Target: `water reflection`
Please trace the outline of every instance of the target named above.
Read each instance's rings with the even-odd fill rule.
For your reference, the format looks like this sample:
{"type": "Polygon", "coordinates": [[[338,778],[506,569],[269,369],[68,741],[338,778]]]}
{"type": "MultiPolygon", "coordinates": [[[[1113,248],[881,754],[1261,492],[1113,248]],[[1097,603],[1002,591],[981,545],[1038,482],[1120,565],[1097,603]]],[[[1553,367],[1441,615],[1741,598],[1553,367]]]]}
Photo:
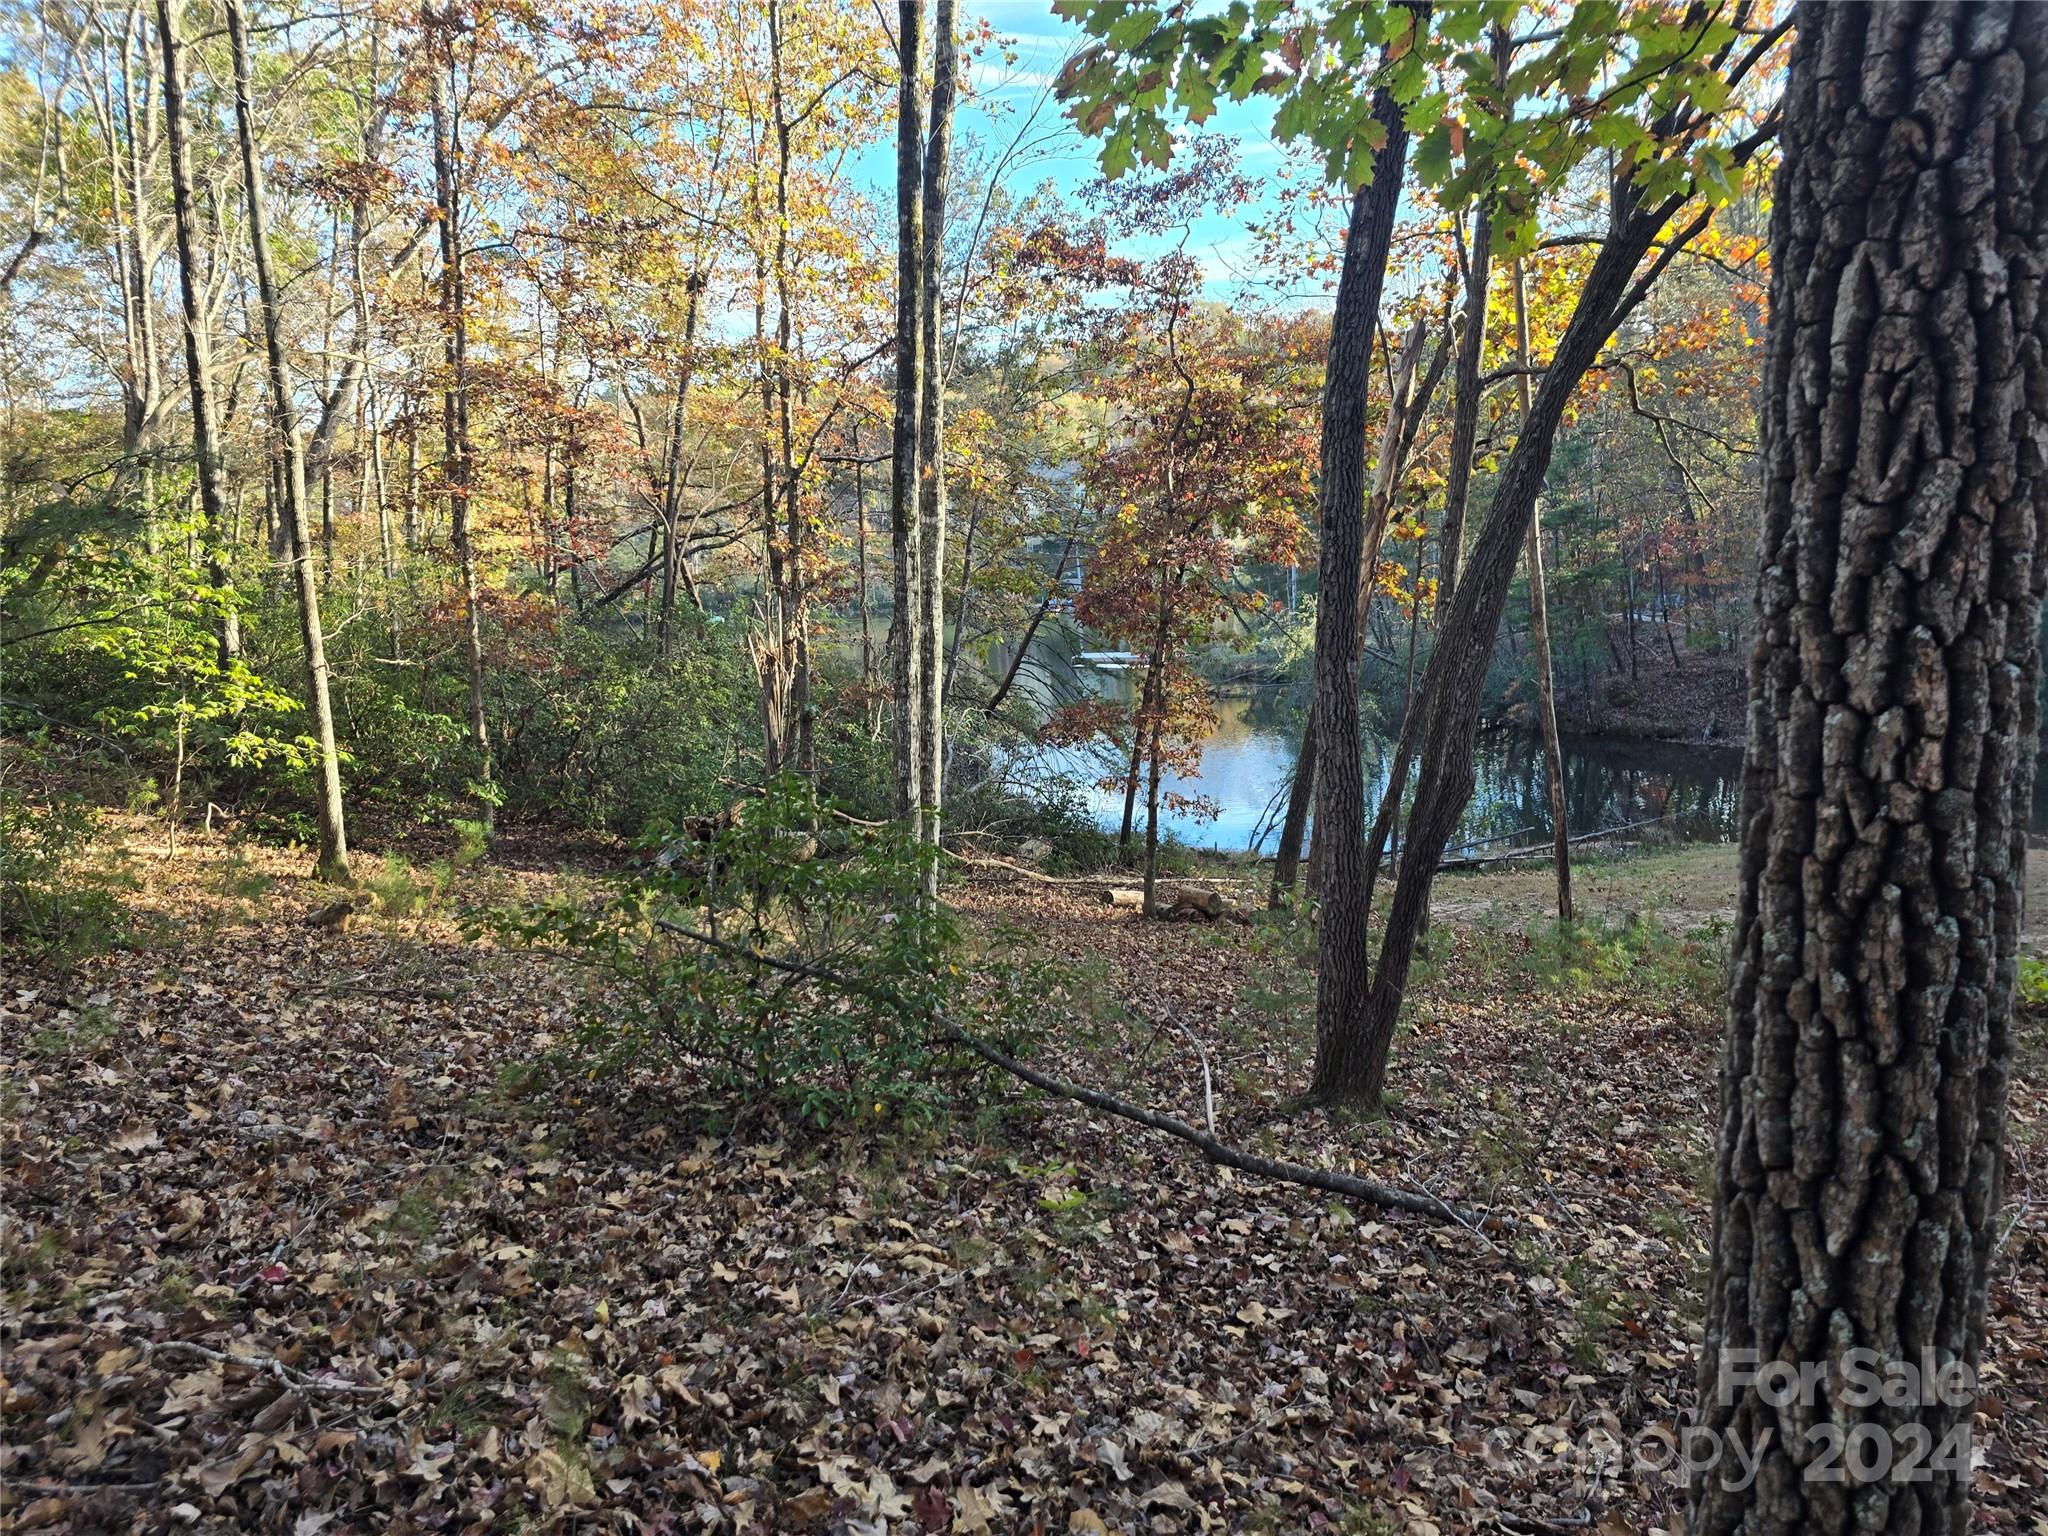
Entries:
{"type": "MultiPolygon", "coordinates": [[[[1568,829],[1575,835],[1656,819],[1685,841],[1720,841],[1735,835],[1739,797],[1740,754],[1725,750],[1567,738],[1564,745],[1568,829]]],[[[1276,727],[1270,717],[1287,715],[1269,689],[1252,694],[1218,700],[1218,726],[1206,744],[1198,776],[1167,775],[1163,787],[1209,801],[1214,816],[1162,812],[1162,828],[1193,847],[1243,851],[1259,840],[1269,852],[1295,758],[1295,731],[1276,727]]],[[[1475,751],[1476,787],[1453,846],[1501,846],[1543,840],[1552,834],[1541,742],[1521,732],[1498,731],[1482,734],[1475,751]]],[[[1122,793],[1096,782],[1117,770],[1105,755],[1081,749],[1034,748],[1014,755],[1004,765],[1014,779],[1029,782],[1061,777],[1076,785],[1101,825],[1113,831],[1121,821],[1122,793]]],[[[1392,741],[1375,732],[1365,740],[1367,804],[1377,804],[1385,786],[1392,741]]]]}
{"type": "MultiPolygon", "coordinates": [[[[1569,738],[1564,743],[1568,832],[1577,835],[1655,819],[1686,841],[1720,841],[1734,837],[1738,817],[1740,754],[1733,749],[1569,738]]],[[[1217,702],[1218,721],[1195,776],[1168,775],[1163,788],[1206,801],[1213,815],[1162,811],[1162,829],[1195,847],[1240,851],[1258,844],[1270,852],[1292,770],[1300,727],[1299,702],[1285,689],[1265,686],[1226,696],[1217,702]]],[[[1483,733],[1475,750],[1476,788],[1452,847],[1481,848],[1540,841],[1552,835],[1541,742],[1521,731],[1483,733]]],[[[1064,627],[1046,626],[1020,671],[1018,687],[1042,709],[1089,695],[1129,701],[1141,679],[1138,670],[1083,662],[1080,638],[1064,627]]],[[[1057,777],[1074,785],[1102,826],[1114,831],[1121,821],[1123,792],[1099,784],[1121,770],[1108,750],[1040,748],[1009,753],[1000,766],[1013,781],[1042,783],[1057,777]]],[[[1367,802],[1376,805],[1386,784],[1392,741],[1375,731],[1365,741],[1367,802]]]]}

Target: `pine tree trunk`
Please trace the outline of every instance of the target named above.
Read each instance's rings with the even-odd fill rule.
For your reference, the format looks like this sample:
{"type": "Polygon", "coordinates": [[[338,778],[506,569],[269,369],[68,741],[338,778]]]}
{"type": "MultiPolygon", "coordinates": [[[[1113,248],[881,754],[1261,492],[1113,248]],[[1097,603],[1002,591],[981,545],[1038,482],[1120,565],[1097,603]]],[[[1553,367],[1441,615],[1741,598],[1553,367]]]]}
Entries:
{"type": "MultiPolygon", "coordinates": [[[[1364,539],[1365,439],[1372,344],[1405,161],[1407,134],[1402,112],[1389,94],[1381,90],[1373,106],[1387,139],[1375,156],[1372,180],[1354,196],[1342,260],[1326,370],[1321,443],[1319,598],[1314,649],[1315,802],[1322,880],[1318,949],[1317,1044],[1310,1094],[1323,1099],[1351,1098],[1367,1085],[1364,1027],[1368,989],[1361,740],[1357,693],[1360,573],[1364,539]]],[[[1414,27],[1426,25],[1428,6],[1415,6],[1408,13],[1414,27]]]]}
{"type": "Polygon", "coordinates": [[[2048,177],[2048,31],[2026,7],[1881,4],[1803,8],[1787,87],[1762,414],[1765,488],[1745,770],[1741,882],[1721,1104],[1713,1273],[1701,1370],[1701,1432],[1762,1452],[1755,1481],[1735,1488],[1717,1467],[1694,1478],[1695,1536],[1966,1531],[1973,1394],[1957,1378],[1977,1368],[2001,1203],[2012,1000],[2035,745],[2048,440],[2048,241],[2041,204],[2048,177]],[[1947,1370],[1901,1404],[1860,1406],[1847,1373],[1859,1363],[1947,1370]],[[1816,1385],[1771,1407],[1757,1367],[1821,1368],[1816,1385]],[[1859,1471],[1912,1456],[1925,1481],[1859,1471]]]}
{"type": "Polygon", "coordinates": [[[346,881],[349,876],[347,843],[322,620],[307,517],[305,473],[284,352],[252,103],[250,57],[241,0],[226,0],[225,15],[233,55],[236,124],[265,349],[265,364],[283,459],[281,520],[286,531],[296,588],[307,677],[308,706],[318,755],[320,847],[315,873],[325,880],[346,881]]]}
{"type": "Polygon", "coordinates": [[[924,292],[923,180],[924,120],[919,82],[924,14],[923,0],[899,0],[899,83],[896,192],[898,245],[891,504],[893,611],[888,640],[894,708],[893,729],[896,814],[907,832],[922,838],[921,692],[917,685],[921,625],[920,534],[919,519],[922,376],[925,365],[925,333],[920,321],[924,292]]]}

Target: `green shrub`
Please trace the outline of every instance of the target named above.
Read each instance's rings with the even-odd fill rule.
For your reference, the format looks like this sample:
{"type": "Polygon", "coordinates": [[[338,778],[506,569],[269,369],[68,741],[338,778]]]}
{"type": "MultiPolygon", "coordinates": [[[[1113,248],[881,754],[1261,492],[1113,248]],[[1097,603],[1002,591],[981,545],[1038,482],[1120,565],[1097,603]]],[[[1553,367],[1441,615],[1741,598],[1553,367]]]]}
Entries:
{"type": "Polygon", "coordinates": [[[1633,915],[1622,921],[1581,920],[1568,923],[1542,922],[1529,926],[1520,968],[1536,984],[1556,991],[1581,991],[1595,988],[1624,989],[1646,1001],[1716,1006],[1725,998],[1729,935],[1721,924],[1690,932],[1675,931],[1645,916],[1633,915]]]}
{"type": "Polygon", "coordinates": [[[818,1123],[886,1111],[922,1118],[936,1107],[929,1022],[957,978],[958,935],[949,913],[919,899],[934,853],[891,828],[842,831],[799,779],[785,775],[743,806],[734,824],[663,848],[648,871],[622,882],[594,905],[557,901],[493,915],[492,926],[504,937],[552,948],[595,969],[599,983],[555,1067],[585,1079],[650,1071],[769,1093],[818,1123]]]}
{"type": "Polygon", "coordinates": [[[2022,1011],[2038,1014],[2048,1013],[2048,962],[2035,955],[2023,954],[2018,957],[2015,1001],[2022,1011]]]}
{"type": "Polygon", "coordinates": [[[552,657],[544,664],[500,669],[493,677],[492,718],[498,722],[497,777],[507,811],[532,813],[592,830],[638,839],[689,816],[714,813],[731,803],[743,751],[755,743],[758,729],[754,685],[744,657],[724,626],[680,616],[670,656],[662,660],[650,643],[564,623],[551,641],[552,657]]]}
{"type": "Polygon", "coordinates": [[[109,878],[89,869],[82,860],[94,830],[91,811],[73,800],[36,805],[10,789],[0,785],[0,948],[30,963],[64,967],[120,944],[127,935],[125,912],[109,878]]]}

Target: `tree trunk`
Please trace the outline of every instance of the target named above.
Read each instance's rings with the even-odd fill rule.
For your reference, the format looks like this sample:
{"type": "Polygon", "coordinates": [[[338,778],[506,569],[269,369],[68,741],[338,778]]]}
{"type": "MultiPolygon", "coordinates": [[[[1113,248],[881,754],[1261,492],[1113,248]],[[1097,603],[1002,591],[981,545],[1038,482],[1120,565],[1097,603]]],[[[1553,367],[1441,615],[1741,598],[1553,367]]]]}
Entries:
{"type": "Polygon", "coordinates": [[[1435,611],[1446,614],[1454,598],[1462,555],[1463,532],[1477,433],[1481,386],[1481,372],[1491,271],[1492,235],[1490,214],[1483,200],[1475,214],[1467,263],[1467,287],[1454,378],[1453,419],[1441,536],[1440,575],[1435,611]]]}
{"type": "MultiPolygon", "coordinates": [[[[1530,598],[1532,651],[1538,687],[1538,711],[1548,784],[1548,796],[1552,823],[1558,920],[1568,923],[1573,917],[1568,827],[1562,754],[1557,722],[1547,598],[1542,551],[1540,499],[1531,509],[1525,540],[1525,561],[1530,598]]],[[[1514,291],[1519,393],[1523,422],[1529,421],[1531,400],[1531,358],[1523,263],[1517,256],[1511,265],[1514,291]]]]}
{"type": "MultiPolygon", "coordinates": [[[[1473,756],[1484,677],[1535,502],[1543,487],[1557,430],[1571,395],[1619,322],[1646,292],[1637,267],[1681,204],[1677,195],[1651,202],[1636,184],[1622,182],[1610,194],[1610,226],[1581,287],[1580,298],[1532,402],[1531,411],[1498,482],[1485,526],[1475,544],[1423,678],[1413,775],[1417,787],[1364,1025],[1364,1056],[1356,1091],[1364,1100],[1377,1101],[1414,951],[1425,921],[1431,887],[1444,849],[1475,784],[1473,756]]],[[[1659,256],[1666,261],[1685,241],[1671,241],[1659,256]]]]}
{"type": "Polygon", "coordinates": [[[897,143],[897,282],[891,504],[893,607],[889,643],[894,711],[893,730],[896,812],[912,837],[923,838],[921,750],[923,742],[918,671],[922,626],[919,519],[922,376],[926,364],[925,335],[921,320],[924,292],[923,180],[924,126],[919,80],[924,14],[923,0],[899,0],[899,78],[897,143]]]}
{"type": "Polygon", "coordinates": [[[658,653],[665,661],[671,654],[676,589],[686,578],[687,555],[679,541],[682,482],[682,454],[689,397],[693,380],[703,276],[694,270],[686,280],[687,299],[682,347],[667,439],[662,511],[663,535],[663,578],[658,629],[658,653]]]}
{"type": "MultiPolygon", "coordinates": [[[[1375,155],[1372,179],[1354,195],[1334,309],[1324,392],[1321,446],[1319,578],[1314,664],[1316,843],[1323,848],[1322,916],[1318,929],[1317,1048],[1310,1093],[1320,1098],[1350,1098],[1367,1082],[1364,1025],[1368,991],[1362,769],[1357,690],[1360,568],[1364,537],[1365,435],[1373,337],[1405,161],[1407,133],[1402,111],[1389,93],[1381,89],[1373,106],[1387,139],[1375,155]]],[[[1407,10],[1411,27],[1426,25],[1428,5],[1407,10]]]]}
{"type": "Polygon", "coordinates": [[[182,0],[157,0],[180,290],[185,316],[185,345],[197,481],[208,552],[209,582],[219,596],[220,612],[216,621],[219,666],[225,671],[240,651],[239,617],[230,580],[220,554],[226,520],[221,485],[218,418],[213,396],[212,353],[206,325],[198,263],[199,241],[183,83],[183,47],[178,28],[182,0]]]}
{"type": "Polygon", "coordinates": [[[1274,874],[1268,900],[1269,909],[1280,909],[1288,905],[1297,882],[1302,849],[1314,796],[1317,744],[1312,704],[1303,726],[1289,797],[1276,854],[1274,874]]]}
{"type": "Polygon", "coordinates": [[[306,667],[308,703],[319,760],[319,811],[320,847],[315,874],[326,880],[346,881],[349,876],[347,843],[322,621],[307,518],[305,474],[284,351],[253,114],[250,60],[242,0],[226,0],[225,15],[233,56],[236,126],[248,213],[249,235],[264,337],[266,368],[283,460],[283,515],[294,573],[306,667]]]}
{"type": "Polygon", "coordinates": [[[865,464],[861,451],[859,422],[855,421],[851,429],[851,448],[853,457],[856,523],[857,589],[857,604],[861,635],[862,683],[864,706],[869,715],[871,735],[879,730],[876,669],[869,600],[870,594],[870,577],[867,546],[868,527],[865,482],[865,464]]]}
{"type": "Polygon", "coordinates": [[[459,109],[452,95],[453,51],[447,48],[435,76],[432,97],[433,147],[442,260],[441,301],[444,332],[444,444],[452,541],[457,555],[464,602],[464,638],[468,688],[468,730],[480,780],[479,814],[487,835],[495,825],[495,808],[491,748],[484,706],[484,667],[477,563],[473,540],[474,447],[470,437],[467,350],[467,295],[461,248],[461,149],[459,109]]]}
{"type": "MultiPolygon", "coordinates": [[[[918,646],[919,730],[919,783],[923,814],[919,835],[935,846],[939,840],[945,762],[944,721],[944,579],[947,512],[943,425],[943,372],[940,346],[945,208],[958,71],[956,0],[936,0],[933,15],[934,66],[928,144],[922,168],[922,296],[919,323],[923,338],[920,417],[919,578],[920,633],[918,646]]],[[[927,864],[927,899],[936,901],[937,861],[927,864]]]]}
{"type": "MultiPolygon", "coordinates": [[[[1426,319],[1417,318],[1395,362],[1389,406],[1372,491],[1365,510],[1363,540],[1357,576],[1359,615],[1370,615],[1380,551],[1387,528],[1396,486],[1417,436],[1417,428],[1443,372],[1448,353],[1441,340],[1418,386],[1415,375],[1427,334],[1426,319]]],[[[1311,709],[1297,754],[1297,766],[1276,854],[1275,874],[1268,900],[1270,908],[1282,908],[1291,896],[1296,881],[1314,790],[1315,764],[1314,713],[1311,709]]],[[[1321,855],[1311,849],[1309,886],[1312,894],[1320,888],[1321,855]]],[[[1354,664],[1363,658],[1364,634],[1362,623],[1357,630],[1354,664]]]]}
{"type": "Polygon", "coordinates": [[[1961,1533],[1969,1529],[1970,1429],[2002,1195],[2010,1025],[2035,748],[2044,518],[2048,520],[2048,311],[2040,304],[2048,241],[2040,213],[2048,153],[2039,107],[2048,88],[2048,33],[2025,8],[1880,4],[1803,10],[1789,76],[1772,238],[1772,303],[1763,395],[1764,506],[1745,767],[1741,883],[1721,1098],[1714,1252],[1698,1431],[1761,1455],[1754,1480],[1735,1488],[1719,1467],[1695,1474],[1692,1529],[1698,1536],[1868,1532],[1961,1533]],[[1900,1402],[1859,1405],[1852,1370],[1896,1364],[1943,1373],[1900,1402]],[[1777,1408],[1764,1365],[1814,1372],[1777,1408]]]}

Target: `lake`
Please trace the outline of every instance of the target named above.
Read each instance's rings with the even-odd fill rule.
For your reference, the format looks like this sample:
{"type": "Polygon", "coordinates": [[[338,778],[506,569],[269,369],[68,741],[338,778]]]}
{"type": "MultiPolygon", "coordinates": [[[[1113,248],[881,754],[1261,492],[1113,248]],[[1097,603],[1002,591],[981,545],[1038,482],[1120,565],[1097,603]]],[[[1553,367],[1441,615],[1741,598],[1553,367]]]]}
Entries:
{"type": "MultiPolygon", "coordinates": [[[[1733,748],[1568,737],[1563,741],[1568,831],[1576,836],[1660,817],[1669,834],[1685,841],[1723,841],[1735,837],[1739,807],[1741,753],[1733,748]]],[[[1217,701],[1218,720],[1194,777],[1168,773],[1161,787],[1204,800],[1211,814],[1161,811],[1161,827],[1192,847],[1230,851],[1272,851],[1297,748],[1301,714],[1287,689],[1271,686],[1233,692],[1217,701]]],[[[1477,785],[1452,848],[1492,848],[1546,840],[1552,831],[1541,743],[1532,733],[1504,729],[1482,733],[1475,750],[1477,785]]],[[[1063,629],[1041,632],[1017,685],[1042,707],[1089,695],[1128,701],[1142,680],[1141,666],[1121,667],[1081,648],[1080,638],[1063,629]]],[[[1041,783],[1060,777],[1074,784],[1105,829],[1116,831],[1122,815],[1122,790],[1102,788],[1097,781],[1121,770],[1107,750],[1035,747],[1005,753],[1001,769],[1016,782],[1041,783]]],[[[1386,733],[1369,729],[1365,740],[1367,807],[1376,804],[1385,784],[1393,743],[1386,733]]],[[[1141,784],[1137,821],[1142,828],[1144,809],[1141,784]]]]}

